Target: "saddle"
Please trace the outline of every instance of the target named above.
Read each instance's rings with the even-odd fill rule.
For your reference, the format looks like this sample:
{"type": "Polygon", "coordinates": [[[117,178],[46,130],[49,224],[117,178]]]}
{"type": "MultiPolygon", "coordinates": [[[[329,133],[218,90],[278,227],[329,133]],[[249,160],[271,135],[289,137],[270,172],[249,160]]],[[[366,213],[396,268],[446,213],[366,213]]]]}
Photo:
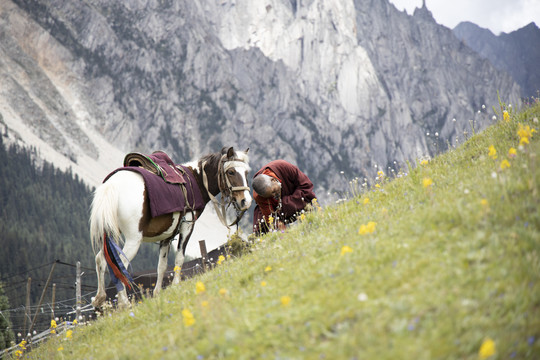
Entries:
{"type": "Polygon", "coordinates": [[[129,153],[125,156],[123,165],[126,167],[140,167],[162,178],[167,182],[171,184],[186,184],[184,168],[176,166],[167,154],[162,151],[156,151],[150,155],[148,155],[136,152],[129,153]]]}

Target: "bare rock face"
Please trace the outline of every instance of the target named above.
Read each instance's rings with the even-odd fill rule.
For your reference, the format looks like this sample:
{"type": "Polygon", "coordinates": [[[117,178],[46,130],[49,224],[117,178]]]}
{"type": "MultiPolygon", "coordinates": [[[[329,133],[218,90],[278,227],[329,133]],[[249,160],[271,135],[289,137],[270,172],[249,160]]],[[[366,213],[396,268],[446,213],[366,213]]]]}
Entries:
{"type": "Polygon", "coordinates": [[[469,22],[462,22],[453,29],[454,34],[468,46],[493,64],[497,69],[507,72],[520,86],[522,90],[521,95],[523,98],[532,97],[537,97],[540,90],[540,70],[538,66],[540,62],[540,29],[535,23],[531,23],[522,28],[510,33],[502,33],[496,36],[490,30],[481,28],[479,26],[469,22]]]}
{"type": "Polygon", "coordinates": [[[458,40],[450,30],[435,23],[428,8],[417,9],[412,17],[398,10],[386,0],[325,0],[209,1],[127,1],[5,0],[0,7],[0,109],[4,126],[14,131],[15,123],[22,122],[25,130],[74,164],[92,164],[94,177],[106,175],[102,163],[110,169],[124,151],[166,150],[176,162],[187,161],[227,145],[250,149],[253,170],[278,157],[296,163],[315,182],[317,194],[324,200],[332,192],[345,190],[348,178],[373,176],[378,169],[398,168],[408,161],[444,150],[474,124],[476,132],[488,125],[492,115],[480,109],[497,104],[497,90],[507,102],[517,101],[520,89],[509,76],[499,71],[458,40]]]}

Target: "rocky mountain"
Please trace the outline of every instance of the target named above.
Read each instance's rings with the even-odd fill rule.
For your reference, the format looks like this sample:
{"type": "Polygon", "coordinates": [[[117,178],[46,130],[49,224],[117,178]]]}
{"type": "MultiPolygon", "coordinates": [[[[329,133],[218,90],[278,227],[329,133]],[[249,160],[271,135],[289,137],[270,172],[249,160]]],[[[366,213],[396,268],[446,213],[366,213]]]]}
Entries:
{"type": "Polygon", "coordinates": [[[468,22],[462,22],[453,29],[454,34],[468,46],[478,53],[484,58],[489,60],[497,69],[507,72],[521,86],[522,90],[521,95],[525,98],[533,96],[537,97],[540,90],[540,70],[538,64],[540,64],[540,28],[533,22],[522,28],[510,33],[502,33],[496,37],[490,30],[482,28],[475,24],[468,22]]]}
{"type": "Polygon", "coordinates": [[[355,177],[372,177],[381,168],[387,172],[404,166],[405,161],[430,155],[464,139],[464,132],[477,131],[488,125],[493,114],[481,109],[497,104],[497,90],[506,102],[516,102],[520,92],[518,85],[454,36],[451,30],[437,24],[424,4],[411,16],[399,11],[386,0],[268,0],[262,1],[228,0],[213,1],[127,0],[121,2],[101,0],[0,0],[0,123],[11,140],[38,146],[40,153],[58,166],[73,167],[73,171],[92,184],[97,184],[110,170],[120,165],[124,152],[164,150],[177,162],[187,161],[227,145],[249,148],[254,171],[271,159],[284,158],[299,165],[316,184],[316,192],[323,201],[346,189],[348,181],[355,177]]]}

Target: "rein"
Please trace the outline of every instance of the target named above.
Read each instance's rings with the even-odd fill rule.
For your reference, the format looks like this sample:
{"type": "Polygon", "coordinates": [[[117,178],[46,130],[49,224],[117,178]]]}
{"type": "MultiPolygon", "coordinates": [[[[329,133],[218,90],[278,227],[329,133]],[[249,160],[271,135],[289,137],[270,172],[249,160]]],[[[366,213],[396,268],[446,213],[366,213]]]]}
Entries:
{"type": "Polygon", "coordinates": [[[201,170],[203,177],[203,184],[206,190],[218,216],[223,225],[228,228],[237,224],[243,216],[246,210],[240,211],[237,210],[237,217],[235,221],[229,225],[227,225],[226,216],[226,207],[230,206],[233,200],[232,199],[231,194],[236,191],[241,191],[250,190],[250,188],[246,186],[233,186],[226,175],[226,171],[237,166],[245,166],[245,163],[239,159],[235,159],[227,161],[227,157],[225,153],[221,158],[218,165],[218,187],[222,195],[220,202],[209,191],[207,175],[205,169],[206,161],[201,164],[201,170]]]}

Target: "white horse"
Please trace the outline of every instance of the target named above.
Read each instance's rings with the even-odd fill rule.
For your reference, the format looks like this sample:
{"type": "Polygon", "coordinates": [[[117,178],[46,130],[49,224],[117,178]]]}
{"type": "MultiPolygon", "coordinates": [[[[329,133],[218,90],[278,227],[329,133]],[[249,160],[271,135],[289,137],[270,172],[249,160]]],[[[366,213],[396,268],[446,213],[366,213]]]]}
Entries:
{"type": "MultiPolygon", "coordinates": [[[[124,244],[120,258],[126,270],[130,261],[135,257],[142,242],[160,243],[159,260],[157,270],[157,279],[153,295],[158,294],[161,289],[171,241],[175,235],[179,234],[179,243],[175,261],[175,268],[182,266],[187,243],[192,233],[195,221],[203,211],[193,211],[187,210],[151,217],[148,198],[143,177],[137,172],[121,170],[116,172],[96,189],[91,207],[90,226],[90,234],[95,256],[98,285],[97,293],[91,304],[98,309],[106,299],[105,286],[105,273],[107,262],[105,254],[110,239],[124,244]]],[[[193,174],[205,204],[212,200],[216,204],[216,197],[221,191],[222,204],[233,204],[238,212],[244,213],[250,206],[252,200],[246,174],[250,172],[248,150],[235,152],[232,147],[223,148],[221,152],[207,155],[199,160],[184,164],[193,174]]],[[[129,302],[125,288],[120,283],[118,294],[118,306],[128,306],[129,302]]],[[[180,271],[175,271],[173,284],[180,284],[180,271]]]]}

